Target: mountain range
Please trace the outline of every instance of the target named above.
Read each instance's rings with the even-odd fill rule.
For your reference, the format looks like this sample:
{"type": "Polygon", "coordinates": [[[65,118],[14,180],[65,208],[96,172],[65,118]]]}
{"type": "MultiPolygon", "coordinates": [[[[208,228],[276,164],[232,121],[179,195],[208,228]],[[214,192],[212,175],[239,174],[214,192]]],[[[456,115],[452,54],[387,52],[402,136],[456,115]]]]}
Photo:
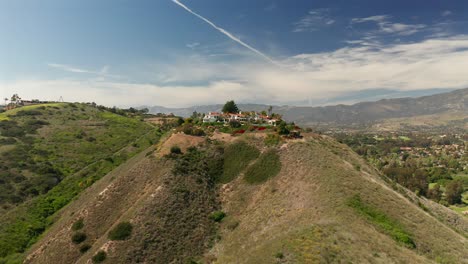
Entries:
{"type": "MultiPolygon", "coordinates": [[[[313,125],[322,124],[343,126],[354,124],[364,124],[392,118],[400,118],[447,113],[468,114],[468,88],[457,90],[448,92],[413,98],[411,97],[386,99],[370,102],[362,102],[350,105],[341,104],[337,105],[313,107],[303,106],[273,106],[273,112],[281,114],[286,121],[293,122],[303,125],[313,125]]],[[[167,108],[159,106],[148,107],[151,113],[171,113],[185,117],[192,115],[193,112],[204,113],[222,110],[222,104],[216,104],[214,105],[196,106],[184,108],[167,108]]],[[[246,111],[260,111],[267,110],[269,106],[260,104],[238,104],[239,109],[246,111]]]]}

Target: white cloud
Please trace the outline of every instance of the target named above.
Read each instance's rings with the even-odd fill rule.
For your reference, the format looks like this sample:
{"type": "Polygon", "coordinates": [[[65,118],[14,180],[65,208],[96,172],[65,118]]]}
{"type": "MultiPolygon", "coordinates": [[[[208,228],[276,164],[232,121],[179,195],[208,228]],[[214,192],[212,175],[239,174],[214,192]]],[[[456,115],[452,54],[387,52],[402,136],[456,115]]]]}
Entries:
{"type": "Polygon", "coordinates": [[[308,14],[292,25],[294,25],[293,32],[311,32],[319,30],[334,24],[336,21],[330,17],[330,13],[329,9],[325,8],[321,8],[319,9],[314,9],[309,11],[308,14]]]}
{"type": "Polygon", "coordinates": [[[226,63],[221,63],[215,60],[196,58],[189,60],[175,60],[173,65],[162,65],[154,71],[164,74],[167,82],[163,82],[164,78],[157,84],[135,83],[95,80],[82,81],[76,80],[21,80],[0,83],[0,90],[6,92],[5,96],[18,92],[23,98],[31,98],[57,100],[61,94],[68,101],[95,101],[100,104],[124,106],[152,105],[181,106],[218,103],[231,99],[243,102],[272,103],[285,103],[310,99],[324,99],[367,89],[384,88],[408,90],[439,88],[463,88],[468,87],[466,72],[468,68],[468,35],[460,35],[447,38],[435,38],[408,44],[366,46],[356,42],[354,46],[342,48],[331,52],[295,55],[280,62],[283,64],[294,65],[294,68],[276,67],[268,63],[242,60],[226,63]],[[187,83],[195,80],[197,84],[187,83]]]}
{"type": "Polygon", "coordinates": [[[377,31],[370,32],[370,34],[394,34],[402,36],[406,36],[414,34],[419,32],[428,26],[424,24],[414,24],[394,23],[390,21],[392,17],[388,15],[378,15],[362,18],[355,18],[351,19],[351,25],[372,22],[370,23],[375,23],[378,27],[377,31]]]}
{"type": "Polygon", "coordinates": [[[72,66],[62,64],[52,63],[51,63],[46,64],[50,67],[60,69],[64,71],[75,73],[86,73],[97,74],[97,72],[95,72],[79,68],[72,66]]]}
{"type": "Polygon", "coordinates": [[[199,46],[201,44],[197,42],[192,42],[194,43],[190,43],[186,44],[186,48],[187,47],[191,49],[193,49],[199,46]]]}
{"type": "Polygon", "coordinates": [[[377,16],[373,16],[362,18],[355,18],[351,19],[351,23],[356,23],[373,22],[377,22],[377,23],[386,21],[387,20],[391,17],[387,15],[375,15],[377,16]]]}
{"type": "Polygon", "coordinates": [[[96,75],[101,77],[120,78],[121,78],[121,76],[108,74],[109,69],[108,65],[103,66],[99,71],[95,71],[81,68],[73,66],[63,64],[53,63],[47,63],[47,66],[65,71],[73,73],[86,74],[96,75]]]}
{"type": "Polygon", "coordinates": [[[443,17],[448,16],[452,15],[452,12],[450,10],[446,10],[442,12],[441,15],[441,16],[445,16],[443,17]]]}

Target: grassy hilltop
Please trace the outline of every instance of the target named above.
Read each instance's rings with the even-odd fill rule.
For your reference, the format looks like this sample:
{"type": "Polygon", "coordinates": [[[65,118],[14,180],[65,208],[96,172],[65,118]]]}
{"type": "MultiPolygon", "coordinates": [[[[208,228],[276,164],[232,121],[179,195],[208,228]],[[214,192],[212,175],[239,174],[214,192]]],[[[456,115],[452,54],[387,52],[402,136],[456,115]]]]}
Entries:
{"type": "Polygon", "coordinates": [[[86,104],[56,103],[21,107],[0,114],[0,264],[2,258],[13,259],[36,241],[39,236],[56,220],[55,214],[89,186],[129,158],[150,146],[157,141],[161,133],[156,127],[141,121],[139,116],[121,115],[110,112],[103,108],[94,107],[86,104]]]}

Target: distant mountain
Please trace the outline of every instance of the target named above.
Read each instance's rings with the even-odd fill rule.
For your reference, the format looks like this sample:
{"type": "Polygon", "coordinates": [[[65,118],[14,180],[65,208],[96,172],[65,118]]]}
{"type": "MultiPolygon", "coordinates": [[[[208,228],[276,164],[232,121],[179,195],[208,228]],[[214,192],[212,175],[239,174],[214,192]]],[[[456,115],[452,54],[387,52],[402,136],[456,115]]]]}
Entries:
{"type": "MultiPolygon", "coordinates": [[[[390,118],[413,117],[413,116],[437,114],[451,111],[453,112],[468,113],[467,101],[468,95],[468,88],[449,92],[414,98],[409,97],[392,99],[383,99],[373,102],[363,102],[351,105],[340,104],[340,105],[316,107],[280,106],[274,106],[273,111],[282,115],[286,120],[295,122],[304,125],[308,125],[320,123],[348,125],[348,124],[367,123],[390,118]]],[[[189,116],[195,111],[203,113],[214,111],[220,111],[222,107],[221,103],[216,105],[197,106],[186,108],[181,108],[149,107],[151,113],[172,113],[185,117],[189,116]]],[[[238,104],[239,108],[245,111],[260,111],[268,109],[268,105],[252,104],[238,104]]]]}

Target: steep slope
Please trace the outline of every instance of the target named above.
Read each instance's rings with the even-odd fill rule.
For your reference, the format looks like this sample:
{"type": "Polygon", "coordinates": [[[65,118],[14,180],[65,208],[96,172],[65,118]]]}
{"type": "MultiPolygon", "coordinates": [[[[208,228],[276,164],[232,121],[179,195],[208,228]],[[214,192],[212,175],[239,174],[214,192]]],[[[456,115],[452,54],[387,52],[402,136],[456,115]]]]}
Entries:
{"type": "MultiPolygon", "coordinates": [[[[381,176],[348,148],[327,137],[309,135],[301,140],[290,140],[275,147],[266,147],[263,142],[264,134],[259,133],[236,138],[232,144],[209,140],[201,141],[195,137],[176,134],[155,150],[151,147],[100,180],[58,215],[60,219],[28,253],[27,263],[179,263],[265,263],[468,263],[467,222],[456,215],[459,226],[454,226],[433,216],[429,207],[424,210],[393,189],[381,176]],[[121,222],[129,222],[132,227],[130,236],[115,241],[110,234],[121,222]],[[174,142],[198,146],[189,148],[182,154],[159,155],[160,151],[168,149],[174,142]],[[71,241],[77,233],[85,234],[84,241],[71,241]],[[82,222],[79,229],[75,224],[82,222]]],[[[444,209],[435,205],[439,210],[438,217],[442,219],[444,209]]]]}
{"type": "Polygon", "coordinates": [[[80,192],[130,157],[146,148],[158,139],[159,135],[154,126],[145,123],[136,118],[114,114],[104,109],[85,104],[58,103],[22,107],[0,114],[0,185],[0,263],[2,257],[22,252],[35,241],[40,234],[53,222],[53,214],[68,203],[80,192]]]}
{"type": "Polygon", "coordinates": [[[282,167],[278,175],[261,185],[250,185],[240,178],[226,186],[223,195],[223,206],[228,217],[221,233],[222,240],[209,252],[218,259],[216,263],[404,263],[428,263],[435,261],[453,263],[467,263],[468,245],[466,238],[468,227],[466,220],[456,217],[463,224],[458,233],[396,192],[379,177],[378,173],[364,163],[346,147],[326,138],[318,138],[314,140],[283,145],[279,151],[282,167]],[[381,215],[376,218],[367,216],[367,209],[381,215]],[[361,206],[351,207],[355,197],[359,197],[361,206]],[[412,242],[405,243],[403,233],[406,233],[412,242]],[[390,221],[380,221],[386,217],[390,221]],[[385,225],[394,226],[386,229],[385,225]]]}

